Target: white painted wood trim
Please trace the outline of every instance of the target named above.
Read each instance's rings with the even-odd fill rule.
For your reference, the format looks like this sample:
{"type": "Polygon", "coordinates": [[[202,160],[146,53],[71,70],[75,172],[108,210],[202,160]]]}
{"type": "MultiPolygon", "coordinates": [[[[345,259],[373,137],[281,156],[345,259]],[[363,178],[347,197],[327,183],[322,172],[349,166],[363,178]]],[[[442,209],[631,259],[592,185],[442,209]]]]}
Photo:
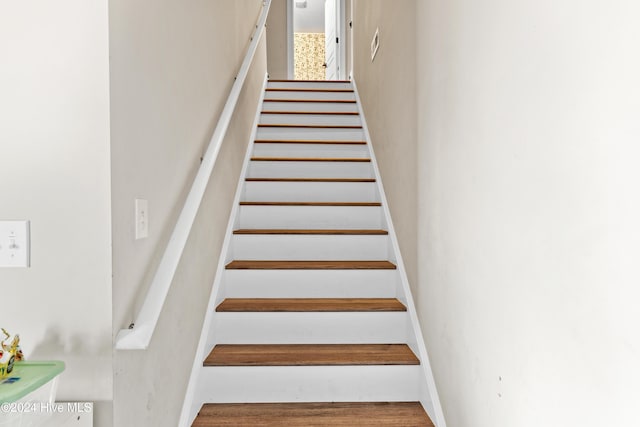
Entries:
{"type": "Polygon", "coordinates": [[[437,427],[447,427],[437,390],[427,351],[424,341],[410,287],[390,213],[371,139],[356,82],[354,77],[352,81],[366,141],[370,149],[371,163],[379,189],[383,212],[391,244],[396,257],[397,270],[399,274],[402,295],[398,295],[404,299],[416,342],[408,342],[420,360],[427,384],[427,389],[421,397],[421,402],[437,427]]]}
{"type": "Polygon", "coordinates": [[[349,18],[351,23],[348,27],[349,39],[349,68],[347,76],[348,80],[353,80],[354,70],[354,30],[353,26],[355,25],[354,20],[354,0],[350,0],[350,7],[349,18]]]}
{"type": "Polygon", "coordinates": [[[245,182],[242,178],[246,176],[254,146],[253,142],[255,139],[266,87],[269,75],[265,75],[257,110],[254,120],[253,126],[235,195],[221,250],[204,321],[197,349],[195,355],[179,421],[179,427],[190,427],[197,414],[200,404],[194,401],[201,372],[203,368],[203,361],[211,350],[207,345],[208,338],[211,331],[212,321],[215,311],[213,310],[220,295],[227,261],[226,257],[229,252],[241,199],[245,182]]]}
{"type": "Polygon", "coordinates": [[[219,152],[231,120],[259,43],[263,35],[271,0],[265,2],[249,47],[227,100],[184,205],[158,267],[141,308],[136,317],[132,328],[120,330],[116,338],[116,350],[140,350],[148,347],[170,288],[183,251],[204,195],[219,152]]]}
{"type": "Polygon", "coordinates": [[[344,80],[348,79],[346,55],[347,45],[347,32],[346,0],[339,0],[337,7],[338,9],[337,13],[338,19],[338,35],[340,42],[338,55],[340,59],[339,62],[338,77],[340,80],[344,80]]]}
{"type": "Polygon", "coordinates": [[[294,42],[294,18],[293,14],[294,4],[293,5],[294,0],[287,0],[287,66],[287,72],[289,81],[295,79],[295,65],[294,42]]]}

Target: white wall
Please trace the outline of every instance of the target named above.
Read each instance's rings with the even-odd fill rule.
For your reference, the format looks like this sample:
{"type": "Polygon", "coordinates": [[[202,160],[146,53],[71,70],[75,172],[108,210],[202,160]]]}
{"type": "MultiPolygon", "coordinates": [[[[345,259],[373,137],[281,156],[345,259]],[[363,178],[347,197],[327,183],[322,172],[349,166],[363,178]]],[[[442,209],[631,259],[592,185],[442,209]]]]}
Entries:
{"type": "Polygon", "coordinates": [[[325,0],[306,0],[308,5],[304,8],[299,8],[295,6],[295,1],[293,1],[293,27],[294,33],[325,33],[325,0]]]}
{"type": "MultiPolygon", "coordinates": [[[[112,147],[113,263],[113,335],[131,323],[145,293],[194,176],[247,48],[262,5],[260,0],[195,1],[186,3],[176,0],[149,0],[134,2],[118,0],[110,2],[112,147]],[[149,199],[149,239],[134,241],[134,198],[149,199]]],[[[199,337],[217,261],[266,69],[266,45],[262,43],[256,62],[219,156],[207,194],[197,218],[149,349],[145,351],[118,351],[115,355],[114,380],[114,426],[160,426],[175,427],[199,337]]]]}
{"type": "Polygon", "coordinates": [[[420,312],[449,427],[601,426],[639,426],[640,418],[635,408],[640,398],[640,346],[638,298],[639,226],[638,160],[640,133],[640,59],[638,52],[640,4],[630,1],[507,1],[418,0],[418,100],[420,312]]]}
{"type": "Polygon", "coordinates": [[[0,15],[0,165],[0,219],[27,219],[31,221],[31,267],[24,269],[0,269],[0,325],[21,336],[23,348],[29,360],[65,360],[66,370],[61,376],[58,399],[96,401],[97,418],[102,418],[103,403],[112,399],[111,314],[111,285],[109,131],[108,28],[107,1],[64,0],[56,2],[30,0],[26,2],[3,2],[0,15]]]}
{"type": "Polygon", "coordinates": [[[639,145],[640,135],[640,56],[638,52],[640,4],[630,1],[507,1],[429,0],[388,2],[354,1],[355,71],[396,227],[405,259],[411,266],[411,233],[417,231],[417,281],[414,285],[422,326],[449,427],[620,426],[640,425],[635,407],[640,399],[640,346],[638,296],[640,245],[639,145]],[[374,28],[380,27],[380,53],[373,64],[366,61],[374,28]],[[415,63],[407,50],[416,36],[415,63]],[[415,99],[418,114],[411,119],[411,100],[415,99]],[[408,88],[414,72],[416,85],[408,88]]]}

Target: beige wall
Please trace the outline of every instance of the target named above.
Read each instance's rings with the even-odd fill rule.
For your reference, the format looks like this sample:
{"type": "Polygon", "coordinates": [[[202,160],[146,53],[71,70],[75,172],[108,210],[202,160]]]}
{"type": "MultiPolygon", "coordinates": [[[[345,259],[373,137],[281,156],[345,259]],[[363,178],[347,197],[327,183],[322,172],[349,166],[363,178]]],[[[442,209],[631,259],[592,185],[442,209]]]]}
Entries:
{"type": "Polygon", "coordinates": [[[272,0],[269,14],[267,22],[267,39],[268,61],[268,68],[270,79],[288,79],[288,73],[287,38],[287,2],[291,0],[272,0]]]}
{"type": "Polygon", "coordinates": [[[353,5],[354,59],[354,76],[361,97],[366,118],[383,181],[400,246],[413,292],[417,294],[417,251],[416,242],[417,216],[416,105],[415,83],[416,79],[415,42],[415,0],[400,0],[392,2],[385,0],[356,0],[353,5]],[[371,62],[370,45],[377,27],[380,30],[380,47],[375,60],[371,62]]]}
{"type": "MultiPolygon", "coordinates": [[[[113,281],[113,335],[132,322],[166,242],[245,53],[262,5],[258,0],[232,0],[212,2],[144,1],[135,3],[123,1],[110,1],[112,128],[113,281]],[[133,206],[135,197],[149,199],[149,239],[134,241],[133,206]]],[[[210,185],[149,349],[143,352],[116,352],[114,379],[114,426],[132,425],[175,426],[177,421],[202,324],[217,260],[251,127],[255,114],[256,104],[266,71],[265,43],[262,43],[241,102],[218,159],[210,185]]]]}
{"type": "Polygon", "coordinates": [[[0,17],[0,51],[2,55],[0,76],[0,219],[26,219],[31,221],[31,268],[0,269],[0,326],[21,335],[23,348],[29,360],[65,360],[67,369],[60,378],[58,399],[97,401],[96,411],[98,420],[109,409],[102,404],[112,399],[110,206],[109,133],[108,14],[106,0],[65,0],[59,1],[34,0],[26,2],[3,2],[0,17]]]}

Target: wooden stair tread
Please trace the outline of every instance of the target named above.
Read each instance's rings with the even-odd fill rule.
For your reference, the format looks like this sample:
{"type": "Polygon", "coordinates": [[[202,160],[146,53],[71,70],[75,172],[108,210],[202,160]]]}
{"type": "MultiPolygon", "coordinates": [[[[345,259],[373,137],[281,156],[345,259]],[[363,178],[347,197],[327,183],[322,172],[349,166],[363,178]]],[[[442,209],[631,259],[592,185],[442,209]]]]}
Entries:
{"type": "Polygon", "coordinates": [[[280,270],[360,270],[365,269],[369,270],[392,269],[396,269],[395,265],[388,261],[366,261],[358,260],[354,261],[348,260],[235,260],[226,265],[226,269],[280,270]]]}
{"type": "Polygon", "coordinates": [[[258,128],[293,128],[316,129],[362,129],[362,125],[331,125],[309,124],[258,124],[258,128]]]}
{"type": "Polygon", "coordinates": [[[266,92],[321,92],[342,93],[352,93],[355,91],[352,89],[328,88],[299,88],[292,87],[288,88],[266,88],[266,92]]]}
{"type": "Polygon", "coordinates": [[[330,111],[316,111],[318,112],[310,111],[262,111],[261,114],[272,114],[287,115],[346,115],[355,116],[359,115],[359,112],[352,112],[330,111]]]}
{"type": "Polygon", "coordinates": [[[330,182],[334,183],[338,182],[353,183],[371,183],[376,182],[374,178],[246,178],[245,180],[249,182],[330,182]]]}
{"type": "Polygon", "coordinates": [[[316,99],[264,99],[263,102],[277,102],[294,103],[298,102],[305,103],[333,103],[352,104],[356,104],[357,101],[353,100],[340,100],[334,99],[336,100],[316,99]]]}
{"type": "Polygon", "coordinates": [[[269,79],[268,82],[271,83],[277,82],[282,83],[314,83],[321,84],[342,83],[351,83],[351,80],[322,80],[288,79],[269,79]]]}
{"type": "Polygon", "coordinates": [[[241,201],[239,205],[244,206],[312,206],[339,207],[380,207],[382,203],[376,202],[300,202],[296,201],[288,202],[277,202],[255,201],[241,201]]]}
{"type": "Polygon", "coordinates": [[[238,344],[220,344],[215,346],[204,362],[204,366],[343,366],[366,365],[420,365],[419,360],[406,344],[238,344]]]}
{"type": "Polygon", "coordinates": [[[232,233],[238,235],[317,235],[388,235],[388,231],[376,229],[237,229],[232,233]]]}
{"type": "Polygon", "coordinates": [[[227,298],[216,309],[217,312],[387,312],[406,311],[406,307],[398,300],[394,298],[227,298]]]}
{"type": "Polygon", "coordinates": [[[369,427],[373,426],[386,427],[435,427],[419,402],[315,402],[313,403],[216,403],[203,405],[192,427],[265,427],[269,426],[290,427],[369,427]]]}
{"type": "Polygon", "coordinates": [[[367,145],[366,141],[359,141],[337,140],[334,141],[330,140],[269,140],[262,139],[258,140],[254,140],[256,144],[313,144],[336,145],[367,145]]]}
{"type": "Polygon", "coordinates": [[[371,158],[340,158],[318,157],[252,157],[250,161],[267,161],[290,162],[360,162],[362,163],[371,162],[371,158]]]}

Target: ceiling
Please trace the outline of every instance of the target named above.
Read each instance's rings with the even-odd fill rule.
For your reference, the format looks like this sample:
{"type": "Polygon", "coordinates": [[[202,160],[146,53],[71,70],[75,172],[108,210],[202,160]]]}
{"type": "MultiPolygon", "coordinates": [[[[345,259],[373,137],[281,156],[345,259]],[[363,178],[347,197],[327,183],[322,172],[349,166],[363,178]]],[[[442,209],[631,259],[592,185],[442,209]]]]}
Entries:
{"type": "Polygon", "coordinates": [[[325,30],[324,25],[324,6],[325,0],[306,0],[307,4],[307,8],[299,8],[295,6],[296,0],[292,0],[294,4],[293,8],[294,18],[294,32],[319,33],[324,33],[325,30]]]}

